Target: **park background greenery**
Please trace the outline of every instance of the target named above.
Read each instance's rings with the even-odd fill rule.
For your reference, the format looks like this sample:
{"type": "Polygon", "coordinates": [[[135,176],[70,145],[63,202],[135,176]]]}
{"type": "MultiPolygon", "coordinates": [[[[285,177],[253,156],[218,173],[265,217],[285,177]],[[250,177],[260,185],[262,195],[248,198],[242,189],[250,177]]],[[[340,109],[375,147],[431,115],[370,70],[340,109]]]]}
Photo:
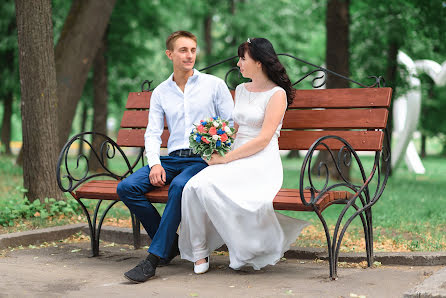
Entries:
{"type": "MultiPolygon", "coordinates": [[[[317,65],[325,64],[326,40],[326,26],[325,21],[327,1],[293,0],[239,0],[217,1],[203,0],[165,1],[130,1],[118,0],[112,13],[106,35],[107,49],[105,54],[107,61],[108,118],[120,121],[128,92],[139,91],[142,80],[153,80],[154,87],[171,74],[171,63],[164,55],[165,37],[175,30],[189,30],[198,36],[200,49],[197,59],[197,69],[236,54],[236,46],[250,37],[265,37],[271,40],[278,53],[288,53],[317,65]]],[[[425,148],[423,154],[427,174],[420,176],[410,173],[404,165],[394,171],[383,197],[374,208],[375,242],[382,243],[393,242],[382,249],[419,250],[445,250],[446,215],[442,211],[446,206],[446,196],[440,191],[446,176],[446,121],[442,113],[446,108],[446,87],[434,86],[428,76],[422,76],[423,108],[419,129],[423,138],[416,141],[419,149],[425,148]]],[[[374,1],[350,1],[350,77],[369,85],[368,75],[386,75],[389,64],[389,51],[394,46],[406,53],[413,59],[429,59],[441,63],[446,60],[444,45],[446,30],[446,2],[441,0],[428,1],[414,0],[374,1]]],[[[20,90],[14,1],[8,0],[0,3],[0,59],[1,63],[0,114],[2,121],[2,140],[0,162],[0,217],[1,233],[78,221],[85,222],[79,207],[73,200],[59,201],[44,199],[30,203],[26,201],[21,168],[15,164],[16,156],[10,156],[4,141],[6,100],[12,99],[10,140],[21,142],[20,90]]],[[[92,129],[94,87],[91,71],[75,115],[71,135],[92,129]]],[[[52,0],[54,43],[56,46],[71,5],[70,1],[52,0]]],[[[312,221],[318,230],[308,230],[303,236],[302,244],[312,246],[325,244],[318,221],[314,214],[292,213],[289,214],[312,221]]],[[[301,160],[284,158],[285,179],[283,187],[296,187],[301,160]]],[[[396,78],[388,83],[394,90],[393,100],[408,90],[404,80],[405,70],[399,67],[396,78]]],[[[129,212],[120,204],[112,209],[110,223],[127,222],[129,212]]],[[[310,70],[288,60],[283,60],[293,81],[310,70]]],[[[353,241],[348,249],[360,248],[361,229],[356,222],[349,230],[348,239],[353,241]]],[[[339,211],[334,207],[326,211],[330,224],[334,224],[339,211]]],[[[308,80],[297,88],[311,88],[308,80]]],[[[228,68],[213,73],[221,77],[228,68]]]]}

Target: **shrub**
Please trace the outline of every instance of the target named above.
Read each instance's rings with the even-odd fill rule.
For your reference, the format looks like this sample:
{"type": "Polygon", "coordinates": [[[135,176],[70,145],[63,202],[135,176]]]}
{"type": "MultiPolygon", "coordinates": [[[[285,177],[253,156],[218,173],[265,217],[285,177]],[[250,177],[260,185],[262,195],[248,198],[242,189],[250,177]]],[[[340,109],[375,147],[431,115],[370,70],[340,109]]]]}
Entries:
{"type": "Polygon", "coordinates": [[[0,201],[0,226],[13,226],[16,219],[27,219],[35,217],[46,218],[53,216],[63,215],[70,216],[82,213],[82,209],[75,199],[70,198],[65,201],[58,201],[52,198],[45,198],[44,203],[42,203],[38,200],[33,201],[32,204],[26,197],[19,199],[14,198],[7,200],[0,201]]]}

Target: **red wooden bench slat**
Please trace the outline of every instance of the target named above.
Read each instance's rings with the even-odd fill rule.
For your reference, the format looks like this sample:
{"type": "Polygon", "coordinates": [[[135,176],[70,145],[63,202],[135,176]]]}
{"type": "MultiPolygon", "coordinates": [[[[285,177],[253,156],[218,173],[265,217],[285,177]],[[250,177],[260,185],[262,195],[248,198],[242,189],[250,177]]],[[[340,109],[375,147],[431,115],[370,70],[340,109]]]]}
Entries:
{"type": "MultiPolygon", "coordinates": [[[[118,145],[124,147],[144,147],[144,139],[145,129],[122,129],[118,131],[117,143],[118,145]]],[[[165,148],[167,147],[167,143],[169,136],[169,132],[166,128],[161,136],[162,142],[161,147],[165,148]]]]}
{"type": "Polygon", "coordinates": [[[148,109],[150,106],[150,100],[152,93],[153,92],[149,91],[151,92],[131,92],[129,93],[126,105],[126,109],[148,109]]]}
{"type": "Polygon", "coordinates": [[[381,107],[389,107],[392,93],[392,89],[387,87],[388,88],[357,88],[335,89],[322,89],[300,90],[296,90],[296,96],[290,108],[358,108],[381,107]]]}
{"type": "MultiPolygon", "coordinates": [[[[148,117],[149,111],[147,110],[127,110],[129,111],[124,111],[120,126],[122,128],[146,128],[148,123],[148,117]]],[[[166,124],[165,125],[167,128],[166,124]]]]}
{"type": "MultiPolygon", "coordinates": [[[[294,101],[290,108],[357,108],[380,107],[389,107],[392,93],[392,89],[388,87],[383,88],[357,88],[335,89],[324,89],[296,90],[295,100],[294,101]]],[[[152,92],[130,92],[128,98],[126,106],[127,109],[149,109],[150,105],[150,99],[152,92]]],[[[235,91],[231,90],[231,93],[234,98],[235,95],[235,91]]]]}
{"type": "Polygon", "coordinates": [[[388,110],[383,108],[378,109],[336,109],[314,110],[290,110],[286,112],[283,122],[282,129],[337,129],[341,128],[356,129],[364,129],[373,128],[384,129],[386,125],[388,114],[388,110]]]}
{"type": "MultiPolygon", "coordinates": [[[[93,180],[87,182],[77,189],[75,193],[77,198],[113,200],[119,200],[116,190],[119,181],[113,180],[93,180]]],[[[273,204],[274,209],[279,210],[306,211],[311,211],[314,209],[310,206],[306,206],[301,202],[299,190],[294,189],[281,189],[274,199],[273,204]]],[[[322,211],[336,201],[345,199],[352,194],[345,191],[331,191],[322,197],[317,204],[321,211],[322,211]]],[[[148,200],[153,203],[166,203],[167,201],[168,185],[160,188],[156,189],[145,195],[148,200]]],[[[311,195],[309,191],[305,189],[304,194],[307,201],[309,200],[311,195]]]]}
{"type": "MultiPolygon", "coordinates": [[[[322,131],[291,131],[283,130],[279,139],[279,148],[282,150],[306,150],[312,145],[314,141],[320,137],[328,135],[335,135],[346,139],[355,150],[360,151],[381,151],[384,134],[382,131],[333,131],[326,130],[322,131]]],[[[144,147],[144,129],[121,129],[118,133],[117,144],[123,147],[144,147]]],[[[333,140],[329,140],[325,142],[334,150],[338,150],[343,146],[339,141],[333,140]]],[[[167,147],[167,142],[169,135],[168,130],[165,130],[162,136],[162,146],[163,148],[167,147]]],[[[325,147],[319,147],[320,150],[325,150],[325,147]]]]}
{"type": "MultiPolygon", "coordinates": [[[[306,150],[320,137],[328,135],[334,135],[343,138],[357,151],[381,151],[384,134],[382,131],[330,131],[326,130],[324,131],[281,131],[281,135],[279,139],[279,148],[282,150],[306,150]]],[[[333,150],[338,150],[342,148],[343,144],[335,139],[330,139],[325,141],[328,146],[333,150]]],[[[326,148],[320,145],[317,150],[325,150],[326,148]]]]}
{"type": "MultiPolygon", "coordinates": [[[[388,110],[383,108],[378,109],[336,109],[314,110],[289,110],[285,115],[282,128],[287,129],[305,129],[330,128],[334,129],[339,128],[363,129],[372,128],[384,129],[387,121],[388,114],[388,110]]],[[[146,128],[148,123],[148,115],[149,111],[145,110],[130,110],[124,112],[121,124],[121,128],[146,128]]],[[[165,128],[167,128],[167,122],[165,121],[165,128]]]]}
{"type": "MultiPolygon", "coordinates": [[[[123,128],[146,128],[148,123],[148,117],[149,111],[147,110],[127,110],[129,111],[124,111],[124,112],[120,127],[123,128]]],[[[165,118],[164,121],[164,127],[167,128],[167,122],[165,118]]]]}

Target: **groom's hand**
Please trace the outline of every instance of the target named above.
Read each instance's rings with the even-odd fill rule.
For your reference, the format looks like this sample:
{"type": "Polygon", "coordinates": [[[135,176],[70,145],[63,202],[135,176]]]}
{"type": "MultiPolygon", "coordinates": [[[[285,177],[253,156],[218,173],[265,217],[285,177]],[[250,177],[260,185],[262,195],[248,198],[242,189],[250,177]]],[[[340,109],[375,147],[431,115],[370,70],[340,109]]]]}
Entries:
{"type": "Polygon", "coordinates": [[[149,179],[150,183],[154,186],[160,187],[165,185],[166,179],[166,173],[163,167],[159,164],[152,166],[151,171],[150,169],[149,179]]]}

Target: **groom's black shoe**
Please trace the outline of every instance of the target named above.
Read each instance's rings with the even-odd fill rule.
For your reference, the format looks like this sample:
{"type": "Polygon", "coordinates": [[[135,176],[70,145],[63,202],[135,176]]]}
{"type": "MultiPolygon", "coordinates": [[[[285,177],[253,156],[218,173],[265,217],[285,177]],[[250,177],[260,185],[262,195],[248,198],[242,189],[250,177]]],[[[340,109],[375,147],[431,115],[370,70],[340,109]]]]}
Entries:
{"type": "Polygon", "coordinates": [[[153,254],[149,254],[146,259],[140,262],[137,266],[130,270],[125,273],[124,272],[125,279],[126,278],[130,281],[136,283],[141,283],[146,281],[155,275],[155,271],[157,266],[159,262],[159,258],[153,254]]]}
{"type": "Polygon", "coordinates": [[[168,258],[160,258],[160,260],[158,266],[160,267],[167,266],[171,261],[173,259],[180,254],[179,248],[178,245],[178,234],[176,234],[173,245],[172,245],[168,258]]]}

